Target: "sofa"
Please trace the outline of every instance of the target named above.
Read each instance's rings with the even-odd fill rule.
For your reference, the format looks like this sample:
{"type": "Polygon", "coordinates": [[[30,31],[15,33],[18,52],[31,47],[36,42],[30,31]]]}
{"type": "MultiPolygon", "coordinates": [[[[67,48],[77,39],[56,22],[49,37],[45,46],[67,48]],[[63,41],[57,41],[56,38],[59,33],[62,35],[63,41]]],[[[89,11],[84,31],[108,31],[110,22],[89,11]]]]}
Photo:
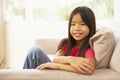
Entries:
{"type": "MultiPolygon", "coordinates": [[[[43,70],[29,69],[1,69],[0,72],[0,80],[50,80],[48,79],[53,80],[120,80],[120,35],[119,37],[120,31],[120,26],[115,26],[111,27],[107,26],[101,26],[97,28],[97,31],[95,35],[91,38],[89,42],[90,42],[90,46],[94,49],[97,62],[95,71],[90,75],[86,75],[70,72],[59,70],[53,70],[47,69],[43,70]]],[[[37,39],[35,43],[36,46],[40,46],[46,53],[50,58],[52,60],[54,58],[58,44],[59,43],[61,39],[37,39]]]]}

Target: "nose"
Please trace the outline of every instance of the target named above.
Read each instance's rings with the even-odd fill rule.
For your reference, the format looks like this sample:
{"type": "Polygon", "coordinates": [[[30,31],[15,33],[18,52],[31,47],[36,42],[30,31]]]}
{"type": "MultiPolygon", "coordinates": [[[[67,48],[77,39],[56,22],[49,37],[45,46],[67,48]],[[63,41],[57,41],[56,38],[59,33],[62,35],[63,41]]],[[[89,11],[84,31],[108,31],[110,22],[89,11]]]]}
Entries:
{"type": "Polygon", "coordinates": [[[79,30],[80,29],[80,25],[78,24],[76,24],[75,27],[76,30],[79,30]]]}

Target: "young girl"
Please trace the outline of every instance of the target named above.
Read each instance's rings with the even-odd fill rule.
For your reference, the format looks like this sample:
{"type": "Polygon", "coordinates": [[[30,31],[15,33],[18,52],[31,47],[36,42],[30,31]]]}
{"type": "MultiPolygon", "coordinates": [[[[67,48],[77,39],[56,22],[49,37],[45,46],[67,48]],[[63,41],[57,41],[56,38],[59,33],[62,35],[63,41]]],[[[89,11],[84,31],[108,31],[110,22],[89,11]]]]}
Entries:
{"type": "Polygon", "coordinates": [[[24,64],[24,69],[28,69],[35,68],[39,70],[46,69],[52,69],[63,70],[73,72],[84,74],[92,74],[95,69],[96,63],[95,55],[93,49],[90,47],[89,42],[90,37],[91,37],[95,34],[96,30],[96,27],[95,16],[93,12],[90,8],[83,6],[79,7],[78,7],[73,10],[70,16],[68,30],[68,38],[63,39],[60,43],[57,50],[56,56],[53,60],[53,62],[51,62],[51,61],[45,53],[40,47],[35,47],[31,49],[28,53],[26,60],[24,64]]]}

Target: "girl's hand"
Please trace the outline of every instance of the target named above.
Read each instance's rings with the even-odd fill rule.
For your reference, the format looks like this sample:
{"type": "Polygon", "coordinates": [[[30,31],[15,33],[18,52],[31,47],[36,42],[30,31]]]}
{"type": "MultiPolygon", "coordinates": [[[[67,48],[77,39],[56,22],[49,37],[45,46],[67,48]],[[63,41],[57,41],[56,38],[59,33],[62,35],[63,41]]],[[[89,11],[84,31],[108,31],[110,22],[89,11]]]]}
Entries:
{"type": "Polygon", "coordinates": [[[80,57],[70,57],[69,64],[80,72],[83,73],[87,73],[85,72],[91,73],[93,70],[93,66],[90,61],[86,58],[80,57]]]}
{"type": "Polygon", "coordinates": [[[48,62],[49,63],[45,63],[40,65],[36,68],[37,70],[50,69],[58,69],[58,67],[56,63],[52,63],[48,62]]]}

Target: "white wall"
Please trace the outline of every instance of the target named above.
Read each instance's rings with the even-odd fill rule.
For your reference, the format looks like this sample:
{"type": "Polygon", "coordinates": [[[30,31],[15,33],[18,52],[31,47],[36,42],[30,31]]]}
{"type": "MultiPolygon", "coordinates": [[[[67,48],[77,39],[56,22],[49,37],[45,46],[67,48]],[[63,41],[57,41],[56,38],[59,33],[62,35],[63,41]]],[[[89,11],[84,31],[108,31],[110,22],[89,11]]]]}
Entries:
{"type": "Polygon", "coordinates": [[[120,20],[120,6],[119,3],[120,5],[120,0],[114,0],[114,17],[116,20],[120,20]]]}
{"type": "Polygon", "coordinates": [[[35,23],[31,22],[16,22],[12,23],[12,22],[7,24],[6,26],[6,30],[7,36],[6,34],[7,38],[6,36],[7,41],[6,46],[7,46],[6,50],[7,48],[7,57],[8,65],[12,68],[22,68],[24,60],[29,49],[34,46],[35,40],[39,38],[62,38],[67,36],[67,31],[68,29],[67,22],[62,22],[58,21],[60,22],[33,22],[35,23]]]}

